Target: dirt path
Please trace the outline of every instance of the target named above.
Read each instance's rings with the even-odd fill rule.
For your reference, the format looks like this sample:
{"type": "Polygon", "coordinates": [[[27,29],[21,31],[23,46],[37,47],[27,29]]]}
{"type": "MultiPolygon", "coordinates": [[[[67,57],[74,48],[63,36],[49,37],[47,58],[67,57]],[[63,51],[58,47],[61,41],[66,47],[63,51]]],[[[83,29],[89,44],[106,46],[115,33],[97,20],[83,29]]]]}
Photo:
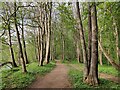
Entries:
{"type": "Polygon", "coordinates": [[[105,78],[104,79],[112,81],[116,83],[120,83],[120,78],[115,76],[103,73],[99,73],[99,77],[101,78],[105,78]]]}
{"type": "Polygon", "coordinates": [[[56,63],[56,68],[49,73],[45,76],[41,78],[39,75],[36,80],[36,81],[32,83],[32,85],[28,88],[70,88],[71,85],[70,84],[68,80],[68,75],[67,77],[68,71],[68,67],[66,65],[62,64],[59,62],[56,63]]]}
{"type": "MultiPolygon", "coordinates": [[[[112,81],[116,83],[120,83],[120,78],[115,76],[104,73],[99,73],[99,77],[104,79],[112,81]]],[[[76,69],[80,71],[82,71],[83,70],[81,66],[81,68],[75,64],[71,64],[69,65],[76,69]]]]}

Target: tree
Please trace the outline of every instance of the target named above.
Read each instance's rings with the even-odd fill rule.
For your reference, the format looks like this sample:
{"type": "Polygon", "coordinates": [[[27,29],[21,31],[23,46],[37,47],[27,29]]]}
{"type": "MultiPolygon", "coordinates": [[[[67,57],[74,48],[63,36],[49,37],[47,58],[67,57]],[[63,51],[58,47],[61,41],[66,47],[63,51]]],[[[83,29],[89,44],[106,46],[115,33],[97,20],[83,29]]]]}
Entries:
{"type": "Polygon", "coordinates": [[[25,72],[23,73],[27,72],[25,63],[23,53],[22,46],[20,38],[20,35],[17,24],[17,12],[16,8],[17,8],[16,2],[14,2],[14,13],[15,11],[14,16],[14,20],[16,31],[18,43],[20,52],[20,56],[22,64],[22,72],[25,72]]]}
{"type": "MultiPolygon", "coordinates": [[[[76,50],[78,63],[83,62],[81,60],[81,56],[80,47],[80,43],[79,38],[76,37],[76,50]]],[[[78,34],[77,32],[76,34],[78,34]]]]}
{"type": "MultiPolygon", "coordinates": [[[[118,48],[119,58],[119,63],[120,61],[120,41],[118,41],[118,46],[119,50],[118,48]]],[[[118,40],[120,40],[120,30],[118,29],[117,28],[118,32],[118,40]]]]}
{"type": "Polygon", "coordinates": [[[98,77],[98,33],[97,18],[96,4],[94,1],[91,7],[91,14],[92,28],[92,50],[91,54],[92,52],[91,58],[91,62],[89,74],[87,77],[86,82],[91,85],[98,85],[99,82],[98,77]]]}
{"type": "Polygon", "coordinates": [[[17,67],[17,63],[16,65],[14,54],[12,46],[11,38],[11,34],[10,29],[11,31],[10,26],[10,21],[8,19],[8,32],[9,44],[10,51],[12,60],[12,63],[14,67],[17,67]]]}
{"type": "Polygon", "coordinates": [[[117,63],[118,61],[118,34],[117,29],[119,32],[118,27],[118,25],[117,24],[119,20],[119,16],[118,18],[119,13],[119,9],[115,9],[119,7],[118,3],[110,3],[104,2],[103,4],[99,5],[99,8],[103,8],[104,6],[104,9],[100,10],[99,14],[102,14],[103,16],[102,18],[98,17],[99,23],[100,34],[99,35],[100,37],[99,42],[100,54],[98,55],[101,57],[100,60],[101,58],[102,60],[101,53],[103,53],[103,58],[105,55],[106,59],[102,62],[105,62],[105,60],[118,70],[119,70],[119,66],[120,67],[117,63]],[[105,11],[103,14],[103,10],[105,11]],[[104,18],[104,20],[101,19],[104,18]],[[112,24],[111,26],[109,25],[112,24]],[[109,21],[108,19],[109,17],[109,21]],[[108,35],[109,33],[109,37],[108,35]],[[110,8],[107,8],[108,7],[110,8]]]}
{"type": "Polygon", "coordinates": [[[85,66],[84,69],[84,75],[83,79],[85,80],[87,78],[88,74],[88,61],[86,47],[85,40],[83,28],[81,17],[80,13],[79,2],[76,2],[77,10],[77,14],[78,20],[77,21],[79,25],[80,37],[82,49],[83,55],[83,61],[85,66]]]}
{"type": "Polygon", "coordinates": [[[91,9],[90,2],[88,2],[88,68],[90,68],[91,58],[91,47],[92,35],[92,31],[91,18],[91,9]]]}
{"type": "Polygon", "coordinates": [[[116,63],[115,62],[112,58],[103,48],[103,47],[99,41],[99,45],[101,50],[107,59],[109,63],[110,62],[111,63],[113,67],[114,67],[118,70],[120,71],[120,65],[119,65],[116,63]]]}
{"type": "MultiPolygon", "coordinates": [[[[7,9],[6,13],[5,11],[3,18],[2,16],[2,19],[4,23],[3,22],[4,25],[2,26],[5,26],[4,29],[8,29],[8,39],[9,45],[8,43],[10,52],[11,56],[12,62],[13,67],[17,67],[17,65],[15,61],[14,51],[13,50],[12,43],[11,30],[11,15],[8,14],[9,10],[9,8],[8,7],[4,7],[3,10],[7,9]],[[5,16],[7,17],[4,17],[5,16]],[[7,27],[6,28],[6,26],[7,26],[7,27]]],[[[6,5],[8,3],[4,4],[6,3],[3,4],[6,5]]],[[[3,34],[4,36],[5,31],[3,34]]]]}
{"type": "MultiPolygon", "coordinates": [[[[24,15],[22,14],[21,16],[22,24],[21,28],[22,32],[22,37],[23,47],[24,55],[25,63],[28,64],[29,63],[26,50],[26,47],[24,35],[24,15]]],[[[22,13],[24,13],[23,11],[22,13]]]]}
{"type": "Polygon", "coordinates": [[[52,11],[51,13],[52,9],[52,2],[48,2],[46,8],[46,17],[47,21],[46,22],[47,27],[46,30],[47,28],[46,32],[47,36],[46,34],[46,53],[45,60],[47,63],[48,64],[49,63],[50,55],[50,37],[51,33],[50,35],[51,31],[51,15],[52,11]],[[48,13],[47,11],[48,9],[48,13]],[[49,18],[47,18],[47,17],[48,17],[49,18]]]}

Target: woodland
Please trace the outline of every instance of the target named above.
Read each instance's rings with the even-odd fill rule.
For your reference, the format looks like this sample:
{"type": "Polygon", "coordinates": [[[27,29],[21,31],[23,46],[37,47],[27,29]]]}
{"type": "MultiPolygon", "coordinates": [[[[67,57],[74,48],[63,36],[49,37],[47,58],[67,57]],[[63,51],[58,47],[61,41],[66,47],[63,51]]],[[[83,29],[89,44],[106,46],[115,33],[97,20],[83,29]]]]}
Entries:
{"type": "Polygon", "coordinates": [[[40,85],[48,88],[51,87],[56,88],[53,84],[58,84],[57,88],[87,88],[87,89],[92,88],[115,88],[116,90],[120,89],[120,28],[120,2],[75,2],[69,2],[64,2],[0,2],[0,89],[13,88],[40,88],[40,85]],[[69,87],[64,86],[60,85],[59,87],[60,83],[66,84],[70,83],[69,87]],[[55,77],[62,80],[55,81],[51,77],[55,77]],[[47,87],[47,84],[49,81],[52,83],[51,86],[47,87]],[[40,78],[42,77],[44,78],[43,82],[40,78]],[[54,74],[56,69],[59,71],[54,74]],[[47,82],[47,76],[50,77],[47,82]],[[43,85],[44,79],[46,84],[43,85]],[[36,82],[36,86],[32,84],[36,82]],[[60,79],[64,77],[64,80],[60,79]],[[49,80],[51,79],[55,82],[49,80]],[[51,72],[51,76],[49,75],[51,72]]]}

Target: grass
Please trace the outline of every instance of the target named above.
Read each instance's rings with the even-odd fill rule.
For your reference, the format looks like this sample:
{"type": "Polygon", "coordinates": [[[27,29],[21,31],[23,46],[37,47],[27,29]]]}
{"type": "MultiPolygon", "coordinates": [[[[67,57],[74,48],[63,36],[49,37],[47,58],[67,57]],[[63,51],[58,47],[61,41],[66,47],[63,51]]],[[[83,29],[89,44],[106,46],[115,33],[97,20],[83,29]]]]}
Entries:
{"type": "MultiPolygon", "coordinates": [[[[98,69],[99,73],[104,73],[109,74],[114,76],[118,76],[119,73],[118,70],[116,70],[113,66],[101,65],[103,66],[99,65],[98,64],[98,69]]],[[[83,63],[78,63],[77,60],[74,60],[68,63],[67,61],[68,64],[72,64],[76,65],[77,68],[81,69],[85,66],[84,65],[83,63]]]]}
{"type": "Polygon", "coordinates": [[[41,67],[40,65],[39,67],[37,63],[32,63],[27,65],[27,67],[28,73],[22,73],[21,68],[22,67],[15,68],[8,70],[4,70],[0,71],[2,72],[2,83],[0,85],[0,90],[2,89],[9,88],[22,88],[26,87],[32,83],[35,79],[36,75],[42,75],[40,76],[44,75],[49,72],[55,67],[55,63],[51,62],[50,63],[41,67]]]}
{"type": "MultiPolygon", "coordinates": [[[[84,83],[83,82],[83,78],[82,80],[83,76],[83,69],[84,65],[82,63],[78,64],[80,63],[77,63],[77,61],[71,61],[73,62],[67,65],[71,67],[71,68],[69,72],[69,78],[71,82],[71,83],[73,86],[73,88],[78,88],[91,89],[95,88],[99,89],[104,88],[102,89],[107,88],[108,89],[109,87],[109,89],[113,88],[118,90],[119,88],[120,90],[120,84],[117,84],[111,81],[100,78],[99,81],[100,79],[100,85],[97,87],[93,87],[88,85],[84,83]],[[72,64],[72,68],[71,66],[72,64]]],[[[118,76],[118,72],[115,68],[111,66],[107,66],[103,65],[104,66],[99,65],[98,69],[100,73],[104,73],[116,76],[118,76]]]]}
{"type": "Polygon", "coordinates": [[[118,76],[118,72],[114,67],[110,66],[102,65],[104,66],[99,65],[98,69],[100,73],[106,73],[111,75],[118,76]]]}
{"type": "Polygon", "coordinates": [[[95,88],[100,89],[106,89],[104,88],[108,89],[112,89],[110,88],[118,90],[120,89],[120,84],[117,84],[113,82],[103,79],[100,78],[100,85],[96,87],[90,86],[84,83],[83,82],[83,78],[82,80],[83,75],[82,71],[79,71],[75,69],[70,69],[69,74],[69,78],[73,87],[73,88],[77,89],[78,88],[79,89],[80,88],[84,89],[82,88],[87,89],[91,89],[95,88]]]}

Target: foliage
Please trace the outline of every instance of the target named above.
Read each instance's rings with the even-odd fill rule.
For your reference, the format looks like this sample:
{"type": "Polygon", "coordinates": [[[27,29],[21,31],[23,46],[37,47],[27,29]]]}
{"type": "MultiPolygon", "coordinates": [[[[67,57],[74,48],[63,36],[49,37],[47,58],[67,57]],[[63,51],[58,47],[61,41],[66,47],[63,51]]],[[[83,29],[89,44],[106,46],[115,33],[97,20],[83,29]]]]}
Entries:
{"type": "MultiPolygon", "coordinates": [[[[117,71],[114,67],[105,65],[99,65],[98,68],[98,72],[100,73],[104,73],[109,74],[114,76],[118,76],[119,73],[118,70],[117,71]]],[[[78,64],[77,60],[74,60],[70,62],[66,62],[69,64],[67,65],[72,64],[78,69],[76,70],[81,70],[82,72],[84,65],[85,64],[81,63],[78,64]]]]}
{"type": "Polygon", "coordinates": [[[67,3],[61,3],[61,5],[60,3],[56,9],[56,12],[59,12],[59,15],[57,16],[58,20],[57,23],[56,20],[52,22],[55,22],[53,25],[54,26],[53,29],[55,39],[54,44],[55,42],[55,46],[56,50],[55,48],[56,51],[55,56],[57,59],[61,59],[62,55],[62,49],[63,51],[62,46],[63,39],[65,43],[64,44],[64,51],[65,57],[64,59],[68,61],[74,59],[75,59],[75,46],[73,42],[74,40],[74,36],[75,28],[74,28],[76,21],[73,16],[72,6],[67,5],[67,3]]]}
{"type": "Polygon", "coordinates": [[[51,62],[50,63],[43,66],[41,67],[37,65],[39,64],[35,63],[30,64],[32,65],[28,65],[27,69],[28,67],[28,72],[32,73],[33,74],[38,74],[43,75],[52,70],[55,65],[55,63],[51,62]]]}
{"type": "Polygon", "coordinates": [[[88,85],[84,83],[82,77],[83,79],[83,75],[82,71],[79,71],[74,69],[70,69],[69,74],[69,78],[71,82],[71,83],[73,86],[73,88],[78,89],[78,88],[87,89],[91,89],[95,88],[100,89],[106,89],[104,88],[108,89],[112,89],[110,88],[115,89],[117,90],[120,89],[120,85],[110,81],[103,79],[100,78],[100,85],[95,87],[91,86],[88,85]]]}
{"type": "Polygon", "coordinates": [[[10,58],[10,53],[8,52],[9,48],[7,45],[2,44],[2,45],[1,58],[0,59],[3,59],[1,60],[0,60],[1,62],[5,62],[9,60],[10,58]]]}
{"type": "Polygon", "coordinates": [[[118,76],[118,72],[119,73],[116,69],[111,66],[101,65],[103,66],[99,65],[98,70],[100,73],[106,73],[111,75],[118,76]]]}
{"type": "MultiPolygon", "coordinates": [[[[1,71],[0,76],[2,72],[2,75],[3,82],[0,87],[3,88],[11,88],[9,87],[17,88],[21,87],[19,88],[25,87],[29,84],[35,79],[35,75],[38,74],[43,75],[48,72],[52,70],[55,65],[54,63],[51,63],[42,67],[39,67],[35,61],[36,61],[37,52],[36,48],[37,46],[36,42],[38,37],[37,38],[38,33],[37,32],[38,28],[35,26],[39,24],[40,19],[39,17],[40,13],[38,12],[40,9],[36,7],[41,7],[39,6],[43,4],[35,3],[25,3],[19,2],[21,3],[17,3],[17,7],[23,5],[28,5],[28,7],[20,7],[16,13],[17,13],[17,19],[20,35],[21,37],[21,31],[19,25],[21,22],[21,14],[25,14],[24,23],[25,24],[29,24],[27,25],[29,26],[25,25],[24,29],[25,35],[25,39],[28,58],[29,62],[33,62],[35,63],[28,64],[27,67],[28,73],[24,74],[21,71],[21,66],[17,68],[9,69],[11,70],[5,69],[9,67],[2,67],[5,68],[1,71]],[[36,6],[34,9],[34,7],[30,7],[31,5],[36,6]],[[36,17],[33,17],[35,13],[36,17]],[[34,27],[31,26],[33,25],[34,27]]],[[[78,65],[77,68],[83,68],[83,64],[76,64],[78,63],[76,59],[76,44],[75,37],[77,36],[76,33],[75,33],[78,27],[76,25],[75,14],[74,16],[75,11],[72,5],[68,5],[68,3],[56,3],[54,4],[58,6],[52,7],[56,10],[51,14],[53,14],[52,21],[52,32],[51,36],[54,36],[54,51],[53,49],[55,59],[61,59],[62,55],[62,44],[63,38],[65,42],[64,49],[65,57],[63,63],[69,63],[78,65]]],[[[120,26],[120,2],[103,2],[99,3],[98,1],[97,6],[97,15],[99,34],[98,33],[99,37],[98,39],[100,40],[100,33],[103,47],[113,59],[114,61],[118,63],[119,61],[117,57],[117,53],[116,46],[117,48],[116,41],[116,29],[119,30],[120,26]]],[[[2,23],[0,23],[0,32],[3,32],[5,28],[5,34],[1,37],[0,38],[0,42],[2,42],[2,49],[0,53],[0,56],[2,56],[2,58],[0,58],[0,63],[4,62],[11,61],[11,58],[9,48],[7,44],[8,44],[8,39],[7,35],[8,31],[8,17],[10,21],[12,45],[15,57],[15,61],[16,61],[18,65],[20,61],[18,60],[19,56],[19,52],[18,45],[16,38],[16,34],[14,24],[14,3],[10,2],[11,3],[5,2],[4,3],[0,3],[0,7],[2,7],[0,10],[2,19],[2,23]]],[[[86,43],[86,47],[88,43],[88,9],[87,4],[85,1],[84,3],[80,3],[81,15],[84,31],[86,43]]],[[[82,82],[82,72],[79,72],[75,70],[71,70],[69,74],[75,88],[92,88],[82,82]]],[[[106,60],[105,56],[104,55],[102,56],[103,64],[105,65],[101,66],[99,64],[99,72],[110,74],[116,76],[118,75],[118,71],[113,68],[106,60]]],[[[100,83],[100,88],[109,87],[116,87],[118,86],[114,83],[103,79],[100,79],[101,85],[100,83]]],[[[40,24],[41,26],[41,21],[40,24]]],[[[52,42],[50,45],[51,46],[52,42]]]]}
{"type": "MultiPolygon", "coordinates": [[[[119,15],[118,17],[119,11],[120,9],[118,9],[119,5],[119,3],[117,2],[102,2],[104,3],[100,3],[97,7],[98,17],[99,34],[99,36],[101,32],[101,36],[102,44],[103,46],[112,58],[117,62],[118,62],[116,51],[116,28],[119,27],[115,25],[116,22],[116,25],[119,19],[119,15]]],[[[107,63],[105,62],[105,64],[109,64],[107,63]]],[[[103,62],[105,61],[104,59],[103,62]]]]}
{"type": "Polygon", "coordinates": [[[49,72],[55,67],[55,63],[53,62],[52,62],[42,67],[37,65],[39,64],[35,63],[32,63],[27,65],[28,73],[22,73],[21,68],[22,67],[15,68],[8,70],[3,70],[1,71],[2,75],[2,84],[0,85],[0,89],[11,88],[22,88],[26,87],[34,81],[32,80],[35,80],[36,75],[44,75],[49,72]]]}

